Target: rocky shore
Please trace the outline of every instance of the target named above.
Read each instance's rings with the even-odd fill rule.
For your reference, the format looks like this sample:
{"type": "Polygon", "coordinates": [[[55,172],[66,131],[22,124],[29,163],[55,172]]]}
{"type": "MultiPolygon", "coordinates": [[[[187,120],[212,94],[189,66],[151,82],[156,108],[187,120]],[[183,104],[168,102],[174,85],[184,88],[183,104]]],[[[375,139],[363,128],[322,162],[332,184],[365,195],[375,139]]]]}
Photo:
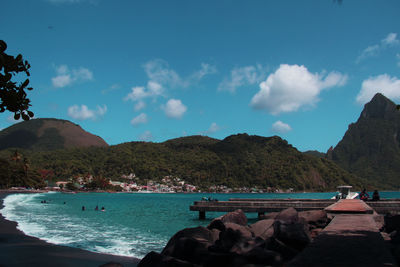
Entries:
{"type": "Polygon", "coordinates": [[[214,220],[206,227],[187,228],[176,233],[169,241],[161,253],[150,252],[139,263],[138,267],[159,266],[224,266],[228,267],[245,266],[281,266],[290,261],[310,243],[312,239],[330,222],[325,211],[321,210],[298,212],[294,208],[290,208],[277,213],[270,213],[256,223],[249,225],[245,214],[240,210],[228,213],[214,220]]]}

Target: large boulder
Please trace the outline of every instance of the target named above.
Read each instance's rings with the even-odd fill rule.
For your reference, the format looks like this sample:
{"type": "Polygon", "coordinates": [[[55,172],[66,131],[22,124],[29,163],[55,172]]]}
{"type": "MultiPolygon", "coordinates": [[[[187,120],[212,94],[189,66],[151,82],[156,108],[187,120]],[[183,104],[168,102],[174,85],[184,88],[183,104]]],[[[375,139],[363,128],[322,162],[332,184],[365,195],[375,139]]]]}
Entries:
{"type": "Polygon", "coordinates": [[[244,212],[240,209],[230,212],[224,215],[214,219],[209,225],[208,227],[209,229],[216,228],[222,231],[222,230],[216,227],[215,225],[217,225],[216,221],[218,221],[218,220],[224,223],[234,223],[245,226],[247,225],[247,217],[246,217],[244,212]]]}
{"type": "Polygon", "coordinates": [[[221,217],[214,219],[213,219],[211,223],[206,227],[210,230],[216,229],[220,231],[224,231],[226,229],[225,225],[220,218],[221,217]]]}
{"type": "Polygon", "coordinates": [[[245,226],[234,223],[226,222],[225,225],[226,229],[230,229],[229,228],[235,231],[239,231],[241,234],[242,238],[249,239],[251,239],[253,236],[252,232],[251,232],[249,227],[247,226],[245,226]]]}
{"type": "Polygon", "coordinates": [[[172,237],[164,248],[161,254],[166,256],[170,256],[181,260],[199,264],[202,262],[203,258],[208,252],[208,247],[212,245],[214,241],[213,233],[205,227],[197,227],[195,228],[187,228],[182,230],[178,232],[172,237]]]}
{"type": "Polygon", "coordinates": [[[232,228],[228,228],[224,231],[220,231],[219,239],[215,242],[215,244],[209,247],[209,251],[211,251],[221,253],[225,253],[230,252],[230,251],[234,245],[240,242],[245,242],[245,240],[242,236],[241,232],[238,230],[233,230],[232,228]]]}
{"type": "Polygon", "coordinates": [[[260,215],[259,218],[260,220],[269,219],[275,219],[276,217],[279,213],[280,212],[271,212],[269,213],[260,215]]]}
{"type": "Polygon", "coordinates": [[[274,221],[274,237],[281,241],[287,245],[299,251],[303,250],[311,241],[311,237],[309,231],[308,224],[301,222],[290,223],[282,222],[279,220],[274,221]]]}
{"type": "Polygon", "coordinates": [[[238,254],[243,255],[249,252],[255,248],[258,247],[265,247],[265,242],[263,239],[259,238],[254,238],[256,239],[245,240],[241,240],[241,241],[236,243],[231,249],[230,252],[232,252],[238,254]]]}
{"type": "Polygon", "coordinates": [[[322,210],[311,210],[309,211],[303,211],[298,213],[299,218],[301,218],[303,219],[314,228],[323,228],[327,225],[328,221],[328,219],[326,211],[322,210]]]}
{"type": "Polygon", "coordinates": [[[196,265],[189,262],[177,259],[173,257],[160,254],[153,251],[149,253],[139,262],[140,263],[136,266],[141,267],[169,267],[173,266],[180,267],[200,267],[200,265],[196,265]]]}
{"type": "Polygon", "coordinates": [[[274,232],[274,228],[273,225],[275,221],[274,219],[263,219],[265,220],[260,220],[255,223],[251,225],[250,224],[250,229],[255,237],[259,237],[265,240],[273,236],[274,232]]]}
{"type": "Polygon", "coordinates": [[[299,220],[298,212],[293,208],[287,208],[289,209],[282,210],[275,218],[275,220],[278,220],[285,223],[297,223],[299,220]]]}

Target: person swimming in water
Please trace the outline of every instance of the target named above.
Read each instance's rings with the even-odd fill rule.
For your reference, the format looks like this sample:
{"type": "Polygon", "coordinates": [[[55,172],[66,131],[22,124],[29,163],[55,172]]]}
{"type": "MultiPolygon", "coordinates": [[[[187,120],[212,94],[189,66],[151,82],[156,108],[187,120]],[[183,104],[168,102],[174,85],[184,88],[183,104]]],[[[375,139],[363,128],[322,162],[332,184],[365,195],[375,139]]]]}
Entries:
{"type": "Polygon", "coordinates": [[[98,205],[96,205],[95,210],[96,211],[98,211],[99,207],[98,209],[98,205]]]}
{"type": "Polygon", "coordinates": [[[103,208],[102,206],[101,211],[103,211],[104,213],[105,209],[104,206],[103,208]]]}

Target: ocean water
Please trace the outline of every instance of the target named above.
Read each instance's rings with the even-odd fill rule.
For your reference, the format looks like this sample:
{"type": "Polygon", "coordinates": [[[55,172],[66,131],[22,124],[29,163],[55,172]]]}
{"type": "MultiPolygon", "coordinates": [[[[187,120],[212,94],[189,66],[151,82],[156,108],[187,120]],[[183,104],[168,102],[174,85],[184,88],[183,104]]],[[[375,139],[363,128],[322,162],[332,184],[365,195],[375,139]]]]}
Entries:
{"type": "MultiPolygon", "coordinates": [[[[50,243],[63,245],[85,249],[90,251],[141,258],[152,250],[160,252],[171,236],[181,229],[188,227],[205,226],[215,217],[219,216],[224,213],[210,212],[206,214],[206,220],[198,220],[198,213],[189,211],[189,206],[195,201],[199,200],[204,196],[211,197],[221,200],[227,200],[234,197],[247,198],[290,198],[299,199],[303,198],[324,199],[331,198],[336,193],[303,193],[281,194],[146,194],[136,193],[132,194],[126,193],[80,193],[76,194],[54,193],[38,194],[15,194],[7,196],[4,201],[4,207],[0,212],[9,220],[18,222],[18,228],[26,234],[32,236],[37,237],[50,243]],[[101,207],[105,207],[105,211],[101,212],[101,207]],[[82,211],[82,206],[85,206],[85,211],[82,211]],[[41,203],[44,199],[48,203],[41,203]],[[97,205],[99,210],[94,210],[97,205]]],[[[382,198],[400,198],[400,192],[380,192],[382,198]]],[[[257,214],[246,214],[251,221],[256,220],[257,214]]]]}

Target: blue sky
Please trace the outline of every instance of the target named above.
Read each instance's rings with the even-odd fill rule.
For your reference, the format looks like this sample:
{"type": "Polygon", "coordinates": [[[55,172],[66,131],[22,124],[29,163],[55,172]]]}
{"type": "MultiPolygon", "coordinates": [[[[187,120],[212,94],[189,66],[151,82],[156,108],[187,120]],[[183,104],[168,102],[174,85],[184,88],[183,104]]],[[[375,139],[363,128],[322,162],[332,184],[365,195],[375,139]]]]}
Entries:
{"type": "MultiPolygon", "coordinates": [[[[21,53],[31,64],[31,86],[35,88],[29,95],[32,101],[32,110],[37,118],[56,118],[69,120],[80,125],[86,130],[102,137],[110,144],[141,140],[159,142],[182,136],[200,134],[222,139],[231,134],[244,133],[266,136],[279,135],[301,151],[310,150],[326,151],[341,140],[350,123],[356,121],[364,105],[377,91],[400,103],[400,1],[343,0],[342,5],[330,0],[278,1],[255,0],[249,1],[178,1],[36,0],[3,0],[0,21],[0,39],[7,41],[9,54],[15,55],[21,53]]],[[[15,123],[10,113],[0,113],[0,130],[15,123]]]]}

